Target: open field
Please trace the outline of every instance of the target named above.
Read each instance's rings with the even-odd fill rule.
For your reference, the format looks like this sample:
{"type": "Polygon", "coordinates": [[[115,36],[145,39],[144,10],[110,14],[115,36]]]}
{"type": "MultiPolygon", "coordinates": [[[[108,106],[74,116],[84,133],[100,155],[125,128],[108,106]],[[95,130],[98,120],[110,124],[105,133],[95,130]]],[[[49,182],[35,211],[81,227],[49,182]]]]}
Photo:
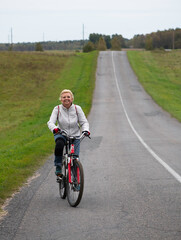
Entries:
{"type": "Polygon", "coordinates": [[[180,121],[181,121],[181,50],[176,50],[167,52],[157,50],[159,51],[131,51],[127,52],[128,58],[139,80],[145,89],[160,106],[174,117],[180,121]]]}
{"type": "Polygon", "coordinates": [[[17,190],[38,167],[42,165],[48,155],[53,153],[54,145],[53,137],[46,124],[54,107],[59,103],[59,92],[65,88],[71,89],[75,96],[75,103],[81,105],[87,115],[91,107],[91,103],[95,80],[95,74],[97,63],[97,52],[93,52],[88,54],[76,53],[70,53],[55,52],[51,53],[21,52],[0,52],[0,144],[0,205],[2,205],[7,197],[10,197],[13,192],[17,190]]]}

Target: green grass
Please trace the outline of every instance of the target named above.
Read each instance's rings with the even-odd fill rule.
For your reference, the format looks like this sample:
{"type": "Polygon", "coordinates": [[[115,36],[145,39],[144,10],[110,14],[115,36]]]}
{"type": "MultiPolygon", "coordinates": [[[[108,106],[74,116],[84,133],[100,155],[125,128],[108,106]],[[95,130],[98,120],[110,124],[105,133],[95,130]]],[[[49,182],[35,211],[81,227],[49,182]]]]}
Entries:
{"type": "Polygon", "coordinates": [[[11,52],[0,52],[0,144],[0,207],[6,199],[11,196],[13,192],[17,190],[45,161],[47,156],[53,152],[54,146],[54,142],[53,137],[47,126],[47,122],[53,109],[59,102],[59,95],[62,89],[70,89],[74,92],[75,98],[75,103],[81,105],[87,116],[90,110],[95,81],[95,74],[97,63],[97,52],[92,52],[87,54],[79,53],[68,53],[68,54],[56,52],[52,53],[48,52],[38,54],[34,52],[29,53],[11,52]]]}
{"type": "Polygon", "coordinates": [[[175,50],[170,52],[158,51],[131,51],[127,52],[128,58],[133,69],[138,77],[139,80],[145,89],[152,97],[155,101],[158,104],[165,110],[170,113],[170,114],[181,122],[181,50],[175,50]]]}

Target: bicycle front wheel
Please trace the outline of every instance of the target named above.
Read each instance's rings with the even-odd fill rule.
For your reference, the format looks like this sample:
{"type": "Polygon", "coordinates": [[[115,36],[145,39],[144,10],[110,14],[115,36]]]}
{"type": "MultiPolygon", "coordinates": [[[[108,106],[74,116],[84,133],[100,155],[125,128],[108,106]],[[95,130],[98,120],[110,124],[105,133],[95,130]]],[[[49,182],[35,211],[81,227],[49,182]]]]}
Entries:
{"type": "Polygon", "coordinates": [[[67,198],[69,203],[72,207],[76,207],[80,202],[83,194],[84,184],[84,177],[83,168],[81,163],[75,159],[74,161],[73,159],[73,165],[71,168],[71,173],[68,172],[67,177],[67,198]],[[71,174],[72,183],[69,182],[69,174],[71,174]]]}

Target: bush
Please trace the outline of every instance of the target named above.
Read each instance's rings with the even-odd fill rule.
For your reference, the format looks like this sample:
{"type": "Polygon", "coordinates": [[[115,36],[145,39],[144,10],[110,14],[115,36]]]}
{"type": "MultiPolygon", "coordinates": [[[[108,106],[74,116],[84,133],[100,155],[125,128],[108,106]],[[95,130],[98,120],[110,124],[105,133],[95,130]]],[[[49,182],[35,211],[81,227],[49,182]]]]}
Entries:
{"type": "Polygon", "coordinates": [[[42,47],[41,43],[36,43],[35,47],[35,51],[43,51],[43,47],[42,47]]]}
{"type": "Polygon", "coordinates": [[[116,50],[120,51],[121,49],[121,43],[118,37],[114,37],[113,39],[112,37],[111,44],[111,48],[112,50],[116,50]]]}
{"type": "Polygon", "coordinates": [[[101,51],[105,51],[107,48],[106,43],[103,37],[100,37],[99,40],[97,47],[98,50],[101,51]]]}
{"type": "Polygon", "coordinates": [[[83,52],[90,52],[94,50],[95,50],[94,44],[93,43],[89,41],[83,48],[83,52]]]}

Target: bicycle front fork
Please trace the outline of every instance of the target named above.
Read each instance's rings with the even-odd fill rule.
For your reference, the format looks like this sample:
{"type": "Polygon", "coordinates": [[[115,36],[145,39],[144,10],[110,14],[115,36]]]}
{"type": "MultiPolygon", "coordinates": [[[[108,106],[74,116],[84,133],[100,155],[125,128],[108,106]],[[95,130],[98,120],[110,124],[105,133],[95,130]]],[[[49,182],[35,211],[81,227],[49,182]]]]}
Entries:
{"type": "Polygon", "coordinates": [[[79,160],[77,159],[74,160],[73,158],[69,157],[68,162],[68,167],[69,183],[71,183],[72,185],[73,179],[71,178],[76,178],[78,183],[79,185],[80,183],[80,174],[79,169],[76,165],[76,162],[74,162],[79,160]]]}

